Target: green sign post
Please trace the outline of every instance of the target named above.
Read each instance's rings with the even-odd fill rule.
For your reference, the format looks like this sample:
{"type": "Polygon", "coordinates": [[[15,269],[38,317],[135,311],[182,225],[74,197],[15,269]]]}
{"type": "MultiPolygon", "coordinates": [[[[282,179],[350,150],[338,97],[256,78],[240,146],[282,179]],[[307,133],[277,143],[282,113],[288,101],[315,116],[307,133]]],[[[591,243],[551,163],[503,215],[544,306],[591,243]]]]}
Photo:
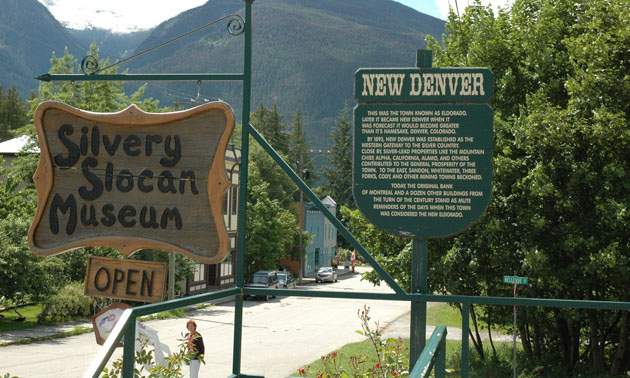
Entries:
{"type": "MultiPolygon", "coordinates": [[[[488,68],[432,68],[432,53],[428,50],[417,50],[417,68],[373,68],[359,69],[355,74],[355,97],[359,103],[354,110],[353,179],[353,193],[358,208],[366,218],[377,227],[393,234],[413,238],[411,292],[427,295],[428,239],[456,234],[469,226],[481,216],[489,204],[492,187],[493,109],[486,103],[493,95],[493,74],[488,68]]],[[[415,362],[424,348],[426,337],[426,301],[415,301],[411,303],[410,361],[415,362]]],[[[468,346],[462,344],[462,357],[467,360],[468,346]]]]}
{"type": "MultiPolygon", "coordinates": [[[[514,289],[514,298],[518,298],[518,285],[528,285],[528,277],[520,277],[515,275],[513,276],[503,276],[503,283],[508,284],[512,284],[514,289]]],[[[516,340],[517,318],[518,306],[515,305],[513,308],[513,377],[516,378],[516,340]]]]}

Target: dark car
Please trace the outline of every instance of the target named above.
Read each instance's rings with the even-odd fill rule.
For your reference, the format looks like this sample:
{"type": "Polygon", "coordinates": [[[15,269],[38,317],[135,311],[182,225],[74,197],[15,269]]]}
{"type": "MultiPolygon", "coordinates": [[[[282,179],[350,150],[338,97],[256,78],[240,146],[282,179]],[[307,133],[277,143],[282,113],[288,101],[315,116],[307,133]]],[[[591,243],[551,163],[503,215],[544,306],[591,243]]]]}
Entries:
{"type": "MultiPolygon", "coordinates": [[[[264,288],[272,288],[276,289],[280,288],[280,284],[278,276],[276,271],[256,271],[252,276],[248,283],[245,284],[245,287],[264,288]]],[[[268,300],[269,294],[261,296],[264,300],[268,300]]],[[[274,294],[272,297],[273,298],[277,297],[274,294]]]]}
{"type": "Polygon", "coordinates": [[[295,281],[291,273],[286,271],[282,271],[284,272],[277,272],[277,275],[280,282],[280,287],[283,288],[295,288],[296,286],[295,281]]]}

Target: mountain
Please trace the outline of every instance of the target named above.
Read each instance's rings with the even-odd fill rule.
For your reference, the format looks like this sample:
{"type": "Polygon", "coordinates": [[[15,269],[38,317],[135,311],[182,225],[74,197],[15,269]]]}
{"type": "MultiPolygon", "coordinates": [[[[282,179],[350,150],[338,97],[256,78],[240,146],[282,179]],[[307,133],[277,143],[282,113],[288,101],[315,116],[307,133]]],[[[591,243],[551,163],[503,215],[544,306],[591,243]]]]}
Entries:
{"type": "MultiPolygon", "coordinates": [[[[313,146],[326,147],[333,120],[346,103],[353,104],[353,80],[355,71],[361,67],[411,67],[415,65],[416,50],[427,46],[424,40],[427,33],[440,38],[444,30],[444,21],[418,12],[392,0],[260,0],[253,4],[253,20],[252,109],[262,102],[268,107],[277,101],[279,112],[290,117],[298,106],[307,117],[307,125],[313,146]]],[[[242,72],[243,36],[232,36],[227,33],[225,21],[129,62],[129,73],[153,73],[242,72]]],[[[153,47],[231,13],[244,14],[243,2],[231,0],[210,0],[206,4],[183,13],[159,25],[137,49],[136,53],[153,47]]],[[[198,86],[194,83],[159,82],[150,84],[147,94],[160,99],[163,103],[184,102],[196,97],[198,86]]],[[[205,83],[201,84],[201,97],[212,100],[218,98],[224,99],[234,107],[239,119],[242,100],[241,83],[205,83]]]]}
{"type": "MultiPolygon", "coordinates": [[[[131,55],[136,48],[150,35],[150,30],[127,33],[115,33],[106,29],[98,28],[91,28],[82,30],[72,29],[68,29],[71,35],[83,46],[90,46],[90,44],[95,43],[99,50],[99,56],[104,58],[109,57],[111,63],[125,58],[131,55]]],[[[87,51],[83,51],[84,55],[87,51]]]]}
{"type": "MultiPolygon", "coordinates": [[[[416,50],[425,47],[425,35],[432,35],[440,39],[444,31],[444,21],[421,13],[392,0],[256,0],[253,5],[252,111],[261,102],[268,108],[276,102],[280,113],[286,115],[285,124],[297,108],[307,117],[304,125],[315,148],[327,148],[331,126],[344,104],[354,105],[353,88],[355,70],[362,67],[411,67],[415,65],[416,50]]],[[[39,84],[33,77],[49,71],[52,50],[60,57],[66,45],[79,62],[93,40],[98,44],[100,58],[110,57],[110,62],[144,51],[230,14],[244,15],[244,2],[240,0],[210,0],[202,6],[186,11],[164,22],[149,32],[122,35],[99,29],[67,30],[36,0],[0,0],[0,85],[6,88],[15,85],[24,97],[39,84]]],[[[203,30],[121,65],[119,72],[128,69],[128,73],[243,73],[243,35],[233,36],[226,31],[227,19],[203,30]]],[[[146,94],[160,100],[163,106],[189,104],[197,98],[198,87],[195,82],[149,82],[146,94]]],[[[239,120],[242,103],[242,84],[229,82],[203,82],[200,86],[200,101],[224,100],[231,104],[239,120]]],[[[131,91],[140,84],[128,83],[126,87],[131,91]]]]}
{"type": "Polygon", "coordinates": [[[34,77],[46,72],[50,69],[50,59],[54,51],[57,56],[63,56],[65,46],[76,56],[83,54],[87,51],[50,13],[47,8],[36,0],[0,0],[0,83],[5,89],[14,86],[25,99],[32,89],[36,89],[40,84],[34,77]]]}

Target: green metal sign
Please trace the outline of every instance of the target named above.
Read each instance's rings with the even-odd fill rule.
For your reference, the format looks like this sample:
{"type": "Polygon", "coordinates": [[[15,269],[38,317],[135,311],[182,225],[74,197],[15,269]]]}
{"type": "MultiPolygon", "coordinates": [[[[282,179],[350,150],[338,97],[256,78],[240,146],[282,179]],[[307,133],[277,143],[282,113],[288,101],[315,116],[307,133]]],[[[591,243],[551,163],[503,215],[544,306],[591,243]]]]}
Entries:
{"type": "Polygon", "coordinates": [[[492,187],[493,109],[486,104],[360,104],[354,110],[353,192],[358,207],[365,217],[377,227],[393,234],[419,238],[429,238],[452,235],[466,228],[481,216],[489,203],[492,187]]]}
{"type": "Polygon", "coordinates": [[[450,101],[487,102],[493,95],[493,84],[494,80],[492,71],[486,68],[434,68],[424,67],[422,68],[381,68],[359,69],[355,74],[355,97],[358,102],[439,102],[450,101]]]}
{"type": "Polygon", "coordinates": [[[524,285],[528,285],[528,277],[508,276],[503,276],[503,283],[510,284],[524,285]]]}

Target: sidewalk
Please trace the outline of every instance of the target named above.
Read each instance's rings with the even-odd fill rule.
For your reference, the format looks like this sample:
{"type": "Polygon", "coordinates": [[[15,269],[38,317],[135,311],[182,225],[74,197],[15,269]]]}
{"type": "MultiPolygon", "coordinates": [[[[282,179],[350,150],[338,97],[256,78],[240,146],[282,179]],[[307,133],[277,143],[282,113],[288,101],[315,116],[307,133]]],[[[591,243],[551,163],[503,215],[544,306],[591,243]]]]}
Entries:
{"type": "Polygon", "coordinates": [[[8,331],[0,332],[0,346],[9,343],[23,342],[35,339],[36,340],[41,338],[50,337],[73,331],[77,327],[81,327],[92,328],[92,324],[91,321],[78,321],[59,325],[49,326],[40,326],[19,330],[8,331]]]}

